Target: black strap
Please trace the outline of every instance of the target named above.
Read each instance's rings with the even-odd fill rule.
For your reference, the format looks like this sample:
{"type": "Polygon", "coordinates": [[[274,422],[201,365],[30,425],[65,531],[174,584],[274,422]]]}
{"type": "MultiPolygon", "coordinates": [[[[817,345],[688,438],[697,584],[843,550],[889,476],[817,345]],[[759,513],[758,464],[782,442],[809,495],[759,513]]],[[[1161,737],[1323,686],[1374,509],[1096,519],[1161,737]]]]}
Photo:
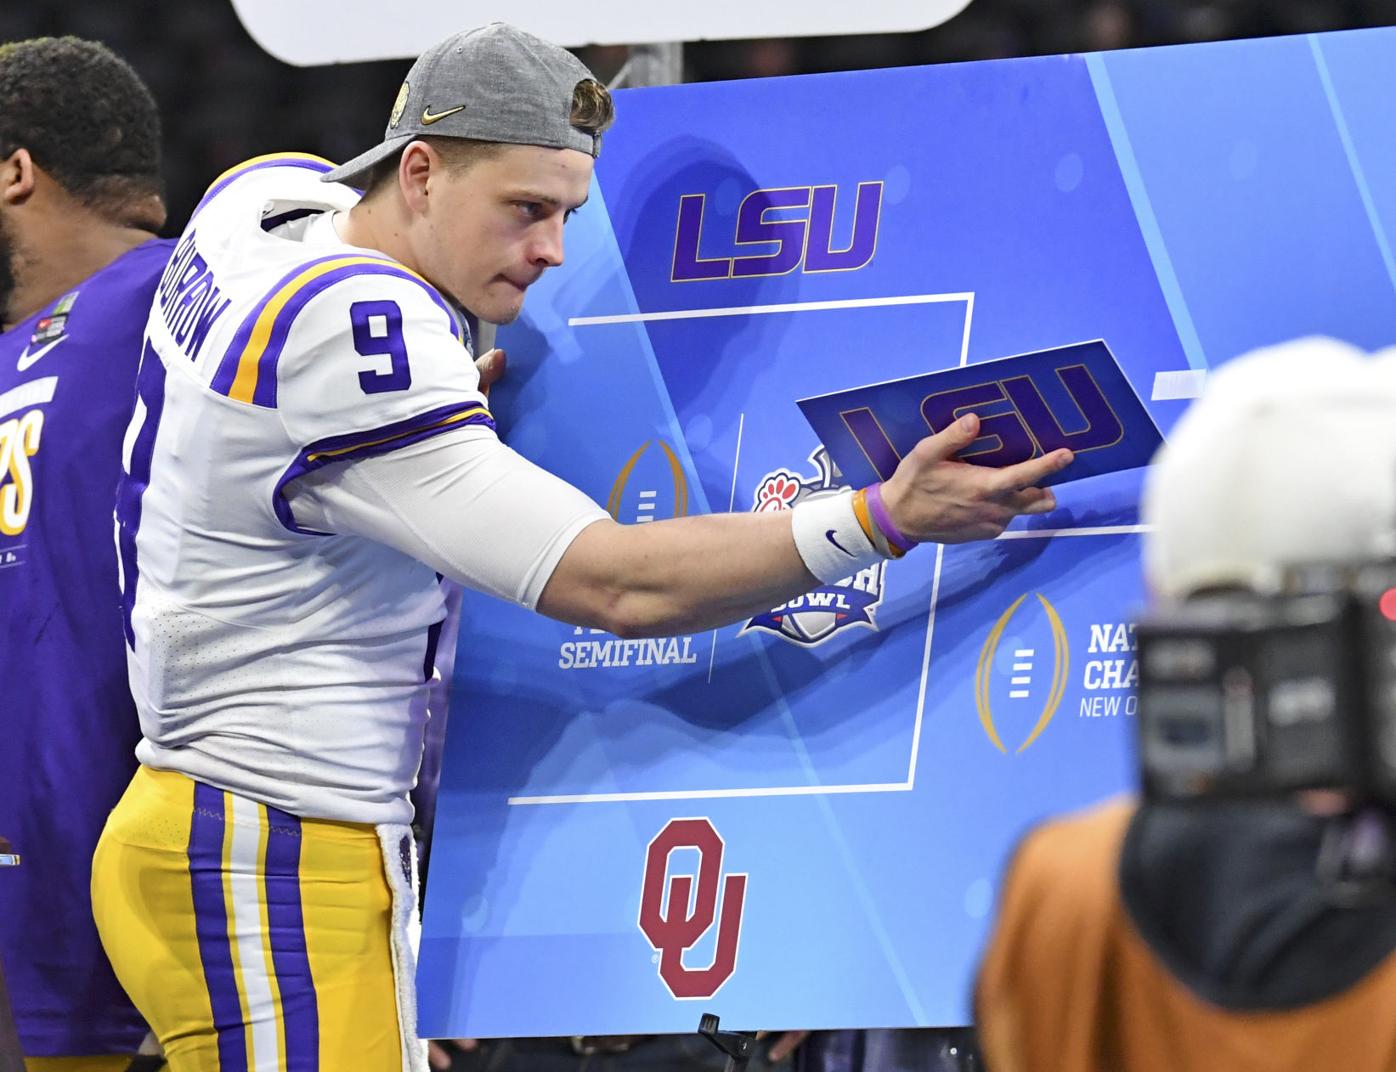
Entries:
{"type": "Polygon", "coordinates": [[[1123,905],[1140,936],[1171,975],[1207,1002],[1232,1012],[1283,1011],[1326,1000],[1358,983],[1396,952],[1396,898],[1335,900],[1333,879],[1315,874],[1315,865],[1329,822],[1306,814],[1290,803],[1210,801],[1205,805],[1144,804],[1133,817],[1121,854],[1119,877],[1123,905]]]}

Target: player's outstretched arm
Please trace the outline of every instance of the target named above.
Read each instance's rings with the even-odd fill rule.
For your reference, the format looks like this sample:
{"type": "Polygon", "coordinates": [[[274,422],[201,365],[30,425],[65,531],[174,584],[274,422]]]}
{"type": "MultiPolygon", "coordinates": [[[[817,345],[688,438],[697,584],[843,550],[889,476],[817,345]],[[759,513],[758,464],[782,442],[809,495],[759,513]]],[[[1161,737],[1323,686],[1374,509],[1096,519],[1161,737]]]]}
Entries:
{"type": "MultiPolygon", "coordinates": [[[[806,563],[811,539],[818,543],[822,521],[798,547],[794,510],[766,513],[706,515],[631,526],[602,521],[585,528],[568,547],[542,592],[536,609],[562,621],[604,629],[624,638],[699,631],[758,614],[811,589],[820,582],[806,563]]],[[[995,538],[1016,515],[1045,513],[1056,507],[1053,492],[1036,486],[1073,460],[1067,449],[1000,470],[974,466],[952,460],[978,436],[979,420],[970,414],[949,429],[921,441],[882,488],[883,503],[895,529],[916,542],[952,543],[995,538]]],[[[841,550],[853,540],[834,526],[821,535],[841,550]]],[[[819,569],[837,571],[836,556],[819,569]]]]}

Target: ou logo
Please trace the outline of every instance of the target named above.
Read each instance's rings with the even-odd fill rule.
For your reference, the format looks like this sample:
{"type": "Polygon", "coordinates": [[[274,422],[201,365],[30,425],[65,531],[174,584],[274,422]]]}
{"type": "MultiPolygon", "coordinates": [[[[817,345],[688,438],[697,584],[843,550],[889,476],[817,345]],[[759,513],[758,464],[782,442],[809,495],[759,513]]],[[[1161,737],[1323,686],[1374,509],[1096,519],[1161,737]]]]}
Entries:
{"type": "Polygon", "coordinates": [[[646,857],[638,925],[658,956],[660,978],[676,999],[711,998],[735,971],[747,878],[746,874],[721,875],[724,843],[708,818],[673,818],[649,844],[646,857]],[[699,969],[683,965],[683,953],[695,945],[716,923],[717,928],[714,954],[711,965],[699,969]],[[696,849],[699,856],[698,875],[668,874],[670,854],[682,848],[696,849]]]}

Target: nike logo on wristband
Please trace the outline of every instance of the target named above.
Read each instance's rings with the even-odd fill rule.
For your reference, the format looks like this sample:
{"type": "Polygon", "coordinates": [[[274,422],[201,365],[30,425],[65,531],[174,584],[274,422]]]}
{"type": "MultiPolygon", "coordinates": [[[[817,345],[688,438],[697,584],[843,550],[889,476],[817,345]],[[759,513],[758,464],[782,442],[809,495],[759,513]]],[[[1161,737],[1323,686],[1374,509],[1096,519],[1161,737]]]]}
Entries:
{"type": "Polygon", "coordinates": [[[844,548],[835,538],[836,529],[830,529],[826,531],[826,539],[835,547],[847,556],[854,557],[851,552],[844,548]]]}

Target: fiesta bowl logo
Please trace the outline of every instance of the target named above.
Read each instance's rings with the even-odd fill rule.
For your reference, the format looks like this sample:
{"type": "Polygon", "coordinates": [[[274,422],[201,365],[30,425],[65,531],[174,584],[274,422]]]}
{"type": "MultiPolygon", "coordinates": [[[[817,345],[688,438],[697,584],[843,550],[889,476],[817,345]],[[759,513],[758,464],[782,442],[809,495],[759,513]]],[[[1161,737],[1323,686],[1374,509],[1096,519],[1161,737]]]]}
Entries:
{"type": "Polygon", "coordinates": [[[997,619],[983,645],[974,677],[975,699],[979,720],[991,743],[1001,752],[1008,753],[1000,733],[1000,725],[1031,726],[1014,752],[1020,754],[1033,744],[1047,727],[1062,702],[1069,666],[1069,648],[1065,628],[1054,606],[1043,595],[1034,593],[1037,602],[1020,612],[1028,598],[1027,592],[1016,599],[997,619]],[[1014,633],[1008,634],[1010,647],[1003,647],[1005,635],[1017,616],[1014,633]]]}
{"type": "Polygon", "coordinates": [[[607,503],[607,510],[615,520],[625,523],[646,523],[661,518],[685,517],[688,506],[688,488],[682,465],[674,449],[663,439],[645,441],[625,462],[614,482],[607,503]]]}
{"type": "Polygon", "coordinates": [[[747,879],[746,873],[721,875],[724,843],[708,818],[679,818],[671,820],[647,846],[638,924],[656,954],[659,976],[675,999],[711,998],[735,972],[747,879]],[[683,954],[697,944],[716,923],[716,931],[711,965],[699,968],[684,965],[683,954]],[[678,850],[697,850],[697,874],[670,874],[670,856],[678,850]]]}
{"type": "MultiPolygon", "coordinates": [[[[817,646],[844,629],[857,626],[877,630],[875,611],[882,601],[885,563],[880,562],[836,583],[816,588],[748,621],[741,631],[762,630],[774,633],[787,641],[804,646],[817,646]]],[[[820,446],[808,457],[818,476],[807,480],[783,468],[767,474],[758,484],[753,501],[753,512],[789,510],[802,501],[840,493],[848,488],[838,483],[835,468],[826,449],[820,446]]]]}

